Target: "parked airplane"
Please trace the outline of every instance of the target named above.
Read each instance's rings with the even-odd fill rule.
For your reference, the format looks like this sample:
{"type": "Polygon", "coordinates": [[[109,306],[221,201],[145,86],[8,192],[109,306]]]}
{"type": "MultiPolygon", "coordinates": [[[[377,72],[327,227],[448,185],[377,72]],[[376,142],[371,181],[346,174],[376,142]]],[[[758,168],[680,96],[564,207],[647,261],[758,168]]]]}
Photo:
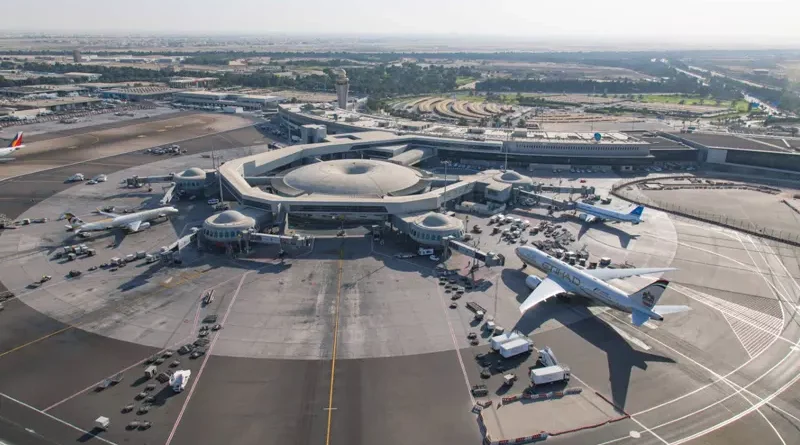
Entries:
{"type": "Polygon", "coordinates": [[[638,224],[642,221],[641,217],[644,210],[643,206],[638,206],[628,213],[624,213],[580,202],[579,201],[576,205],[577,210],[584,212],[580,217],[588,223],[597,221],[608,220],[624,222],[629,222],[633,224],[638,224]]]}
{"type": "Polygon", "coordinates": [[[675,270],[674,268],[590,269],[579,269],[555,258],[531,246],[520,246],[515,251],[518,257],[527,265],[534,266],[548,275],[544,280],[532,275],[526,279],[526,284],[534,290],[520,306],[520,310],[523,314],[539,303],[560,294],[569,293],[587,297],[604,305],[632,314],[632,324],[639,327],[651,318],[662,322],[664,315],[690,310],[688,306],[655,306],[670,281],[661,279],[632,294],[628,295],[619,289],[605,282],[605,280],[665,272],[675,270]]]}
{"type": "Polygon", "coordinates": [[[25,147],[23,143],[23,132],[18,132],[14,138],[11,141],[8,146],[4,148],[0,148],[0,162],[8,162],[14,160],[14,158],[9,157],[12,153],[25,147]]]}
{"type": "Polygon", "coordinates": [[[97,212],[108,217],[107,219],[96,222],[86,223],[71,213],[66,213],[62,216],[67,218],[69,223],[66,227],[76,233],[93,231],[108,230],[117,228],[121,228],[131,232],[137,232],[151,227],[149,221],[161,217],[169,217],[180,212],[174,207],[161,207],[163,208],[152,209],[125,215],[120,215],[113,213],[99,211],[97,212]]]}

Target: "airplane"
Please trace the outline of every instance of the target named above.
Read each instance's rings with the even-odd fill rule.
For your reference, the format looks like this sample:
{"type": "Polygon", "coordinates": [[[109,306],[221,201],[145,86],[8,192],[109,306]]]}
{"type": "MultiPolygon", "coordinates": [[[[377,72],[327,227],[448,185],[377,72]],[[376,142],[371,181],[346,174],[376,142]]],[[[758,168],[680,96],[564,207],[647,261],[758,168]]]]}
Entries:
{"type": "Polygon", "coordinates": [[[533,266],[547,274],[545,280],[533,275],[527,276],[525,283],[534,290],[521,305],[519,310],[523,314],[538,304],[552,297],[565,293],[587,297],[606,306],[631,314],[633,326],[640,326],[650,319],[662,321],[664,315],[690,310],[688,306],[656,306],[657,303],[670,281],[660,279],[632,294],[628,295],[619,289],[605,282],[605,280],[665,272],[675,270],[674,268],[588,269],[579,269],[531,246],[516,247],[515,252],[524,264],[533,266]]]}
{"type": "Polygon", "coordinates": [[[65,226],[75,233],[106,230],[118,228],[122,228],[130,232],[137,232],[151,227],[149,221],[161,217],[169,217],[180,212],[174,207],[162,207],[155,209],[147,210],[125,215],[120,215],[113,213],[99,211],[97,212],[109,218],[96,222],[86,223],[72,213],[64,213],[63,217],[68,219],[69,225],[65,226]]]}
{"type": "Polygon", "coordinates": [[[581,218],[585,220],[587,223],[598,222],[603,220],[607,220],[623,222],[629,222],[635,225],[640,223],[642,221],[641,217],[645,208],[641,204],[628,213],[624,213],[617,211],[599,207],[584,203],[578,202],[576,205],[577,210],[582,211],[581,218]]]}
{"type": "Polygon", "coordinates": [[[0,148],[0,162],[6,162],[13,161],[14,158],[9,157],[12,153],[25,147],[23,143],[23,132],[18,132],[14,138],[11,141],[8,146],[4,148],[0,148]]]}

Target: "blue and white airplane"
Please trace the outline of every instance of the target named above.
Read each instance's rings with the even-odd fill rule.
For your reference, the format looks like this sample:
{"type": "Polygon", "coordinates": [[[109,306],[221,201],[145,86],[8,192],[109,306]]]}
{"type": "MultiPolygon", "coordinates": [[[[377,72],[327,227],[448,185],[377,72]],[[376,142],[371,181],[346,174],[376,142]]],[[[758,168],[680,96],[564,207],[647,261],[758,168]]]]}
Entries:
{"type": "Polygon", "coordinates": [[[628,213],[624,213],[579,202],[576,205],[576,209],[582,212],[581,219],[584,219],[587,223],[598,222],[603,220],[607,220],[623,222],[629,222],[633,224],[639,224],[642,220],[642,216],[644,208],[641,204],[628,213]]]}
{"type": "Polygon", "coordinates": [[[545,280],[533,275],[526,277],[526,285],[534,290],[520,306],[520,310],[523,314],[541,302],[561,294],[572,294],[586,297],[603,305],[631,314],[633,325],[640,326],[650,319],[663,321],[663,315],[687,311],[689,306],[657,306],[656,304],[670,282],[660,279],[629,295],[617,288],[605,282],[606,280],[659,273],[675,270],[675,268],[579,269],[531,246],[522,246],[515,249],[516,254],[526,265],[530,265],[546,273],[545,280]]]}

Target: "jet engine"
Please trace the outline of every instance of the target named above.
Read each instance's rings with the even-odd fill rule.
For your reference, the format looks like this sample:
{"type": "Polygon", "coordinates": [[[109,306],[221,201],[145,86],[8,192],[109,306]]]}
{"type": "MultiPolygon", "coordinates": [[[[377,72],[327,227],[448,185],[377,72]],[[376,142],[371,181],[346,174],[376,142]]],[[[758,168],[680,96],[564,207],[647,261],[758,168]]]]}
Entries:
{"type": "Polygon", "coordinates": [[[542,279],[534,275],[530,275],[525,279],[525,284],[531,289],[535,289],[542,281],[542,279]]]}

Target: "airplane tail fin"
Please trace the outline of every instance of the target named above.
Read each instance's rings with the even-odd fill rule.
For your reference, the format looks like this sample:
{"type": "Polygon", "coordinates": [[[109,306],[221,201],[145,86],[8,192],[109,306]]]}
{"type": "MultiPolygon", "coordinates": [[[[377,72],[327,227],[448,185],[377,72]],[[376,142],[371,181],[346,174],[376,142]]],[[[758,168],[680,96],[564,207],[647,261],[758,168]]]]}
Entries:
{"type": "Polygon", "coordinates": [[[11,141],[9,144],[8,148],[14,148],[21,147],[23,144],[23,132],[21,131],[16,134],[16,135],[11,141]]]}
{"type": "Polygon", "coordinates": [[[644,207],[640,205],[636,207],[628,214],[641,217],[642,213],[643,215],[644,207]]]}
{"type": "Polygon", "coordinates": [[[661,279],[648,285],[636,292],[628,296],[636,306],[638,306],[646,310],[652,310],[669,284],[668,280],[661,279]]]}
{"type": "Polygon", "coordinates": [[[60,219],[67,219],[69,224],[67,227],[72,229],[77,228],[85,224],[82,220],[73,214],[69,212],[65,212],[60,219]]]}

